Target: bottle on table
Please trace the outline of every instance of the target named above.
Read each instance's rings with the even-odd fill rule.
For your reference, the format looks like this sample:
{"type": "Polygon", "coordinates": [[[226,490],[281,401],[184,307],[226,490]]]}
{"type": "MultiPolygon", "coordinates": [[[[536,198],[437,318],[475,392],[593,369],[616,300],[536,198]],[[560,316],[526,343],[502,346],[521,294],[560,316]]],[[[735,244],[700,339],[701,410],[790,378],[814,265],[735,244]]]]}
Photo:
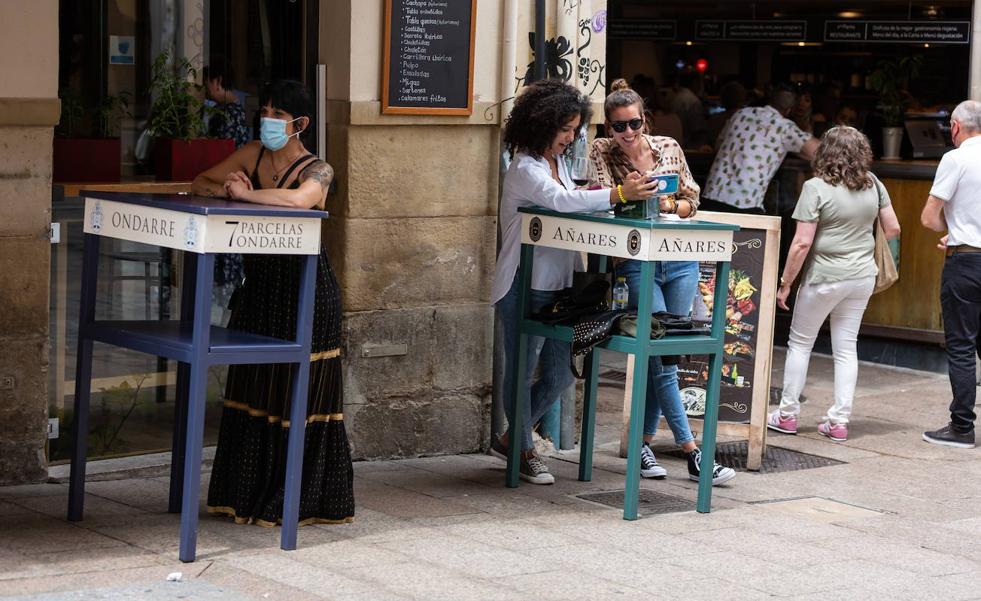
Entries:
{"type": "Polygon", "coordinates": [[[612,303],[611,308],[614,310],[621,310],[626,309],[629,301],[629,288],[623,275],[616,278],[616,282],[613,288],[612,297],[612,303]]]}

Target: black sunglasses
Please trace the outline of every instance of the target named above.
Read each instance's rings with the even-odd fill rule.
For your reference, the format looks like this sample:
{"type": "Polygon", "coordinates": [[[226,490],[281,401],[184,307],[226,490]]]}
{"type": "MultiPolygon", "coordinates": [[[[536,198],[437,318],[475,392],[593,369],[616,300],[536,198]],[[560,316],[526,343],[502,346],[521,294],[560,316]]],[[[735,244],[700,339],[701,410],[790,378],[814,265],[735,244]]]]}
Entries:
{"type": "Polygon", "coordinates": [[[628,125],[632,130],[637,131],[643,127],[644,121],[640,118],[636,118],[628,121],[612,121],[611,124],[612,128],[618,133],[623,133],[626,129],[628,125]]]}

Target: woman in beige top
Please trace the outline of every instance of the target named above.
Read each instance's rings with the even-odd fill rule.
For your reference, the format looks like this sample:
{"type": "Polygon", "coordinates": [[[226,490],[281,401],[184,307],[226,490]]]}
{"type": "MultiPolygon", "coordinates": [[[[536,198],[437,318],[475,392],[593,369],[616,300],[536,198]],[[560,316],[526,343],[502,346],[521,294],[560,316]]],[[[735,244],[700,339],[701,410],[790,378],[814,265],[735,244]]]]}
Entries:
{"type": "MultiPolygon", "coordinates": [[[[615,81],[605,102],[606,128],[611,137],[594,141],[590,156],[596,168],[598,184],[606,188],[622,184],[631,173],[636,172],[658,175],[674,174],[679,176],[679,189],[674,198],[661,196],[660,211],[686,217],[693,215],[698,205],[699,187],[693,180],[680,145],[673,138],[646,135],[642,98],[621,79],[615,81]]],[[[664,478],[667,471],[658,464],[650,447],[662,412],[674,435],[675,441],[687,453],[689,478],[698,481],[702,454],[694,441],[678,387],[677,362],[657,356],[650,359],[644,427],[644,440],[641,452],[641,476],[651,478],[664,478]]],[[[691,311],[699,276],[698,263],[694,261],[673,261],[655,263],[652,312],[666,311],[687,316],[691,311]]],[[[638,293],[641,287],[641,261],[627,260],[617,263],[616,274],[626,278],[630,294],[629,306],[638,307],[638,293]]],[[[715,463],[713,471],[713,484],[729,481],[736,473],[731,469],[715,463]]]]}
{"type": "Polygon", "coordinates": [[[853,127],[837,126],[823,134],[813,162],[815,177],[805,182],[793,216],[798,224],[777,294],[778,305],[785,309],[794,279],[803,271],[794,309],[784,372],[783,392],[779,409],[769,414],[769,429],[795,435],[800,407],[798,399],[805,381],[811,351],[820,327],[829,315],[835,367],[835,401],[818,426],[819,433],[839,442],[847,440],[847,429],[857,377],[856,341],[863,314],[874,287],[877,271],[873,256],[874,246],[873,223],[878,218],[888,238],[898,237],[900,227],[884,186],[869,170],[872,160],[868,139],[853,127]]]}

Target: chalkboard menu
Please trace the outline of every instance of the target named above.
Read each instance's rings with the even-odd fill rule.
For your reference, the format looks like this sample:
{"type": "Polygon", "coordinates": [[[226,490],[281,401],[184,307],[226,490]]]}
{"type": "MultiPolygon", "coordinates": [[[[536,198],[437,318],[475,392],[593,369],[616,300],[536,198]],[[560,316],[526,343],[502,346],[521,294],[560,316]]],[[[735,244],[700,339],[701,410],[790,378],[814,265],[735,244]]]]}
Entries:
{"type": "Polygon", "coordinates": [[[384,66],[382,98],[382,112],[388,114],[421,114],[468,115],[472,113],[472,99],[476,6],[476,0],[385,0],[384,66]]]}
{"type": "MultiPolygon", "coordinates": [[[[725,337],[718,418],[720,422],[749,422],[755,394],[769,395],[767,382],[757,382],[759,353],[763,353],[765,365],[770,355],[770,341],[766,338],[761,346],[758,334],[763,323],[760,318],[772,321],[772,307],[762,307],[761,292],[764,287],[764,257],[767,231],[742,227],[733,237],[734,249],[728,286],[725,337]]],[[[704,414],[709,357],[693,356],[681,362],[678,373],[683,403],[689,416],[700,418],[704,414]]],[[[714,263],[701,264],[698,291],[694,307],[695,317],[710,320],[712,299],[717,284],[714,263]]]]}

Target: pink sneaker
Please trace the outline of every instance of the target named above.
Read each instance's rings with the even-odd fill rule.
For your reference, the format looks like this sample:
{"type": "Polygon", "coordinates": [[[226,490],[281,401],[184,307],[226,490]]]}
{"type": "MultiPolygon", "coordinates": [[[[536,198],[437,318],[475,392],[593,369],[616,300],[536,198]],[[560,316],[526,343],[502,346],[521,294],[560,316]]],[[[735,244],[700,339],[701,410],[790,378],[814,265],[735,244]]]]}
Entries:
{"type": "Polygon", "coordinates": [[[769,414],[767,421],[767,427],[772,430],[787,434],[797,435],[797,416],[783,417],[778,409],[769,414]]]}
{"type": "Polygon", "coordinates": [[[833,441],[838,442],[843,442],[847,440],[847,426],[844,424],[837,424],[829,422],[823,422],[817,426],[818,433],[829,438],[833,441]]]}

